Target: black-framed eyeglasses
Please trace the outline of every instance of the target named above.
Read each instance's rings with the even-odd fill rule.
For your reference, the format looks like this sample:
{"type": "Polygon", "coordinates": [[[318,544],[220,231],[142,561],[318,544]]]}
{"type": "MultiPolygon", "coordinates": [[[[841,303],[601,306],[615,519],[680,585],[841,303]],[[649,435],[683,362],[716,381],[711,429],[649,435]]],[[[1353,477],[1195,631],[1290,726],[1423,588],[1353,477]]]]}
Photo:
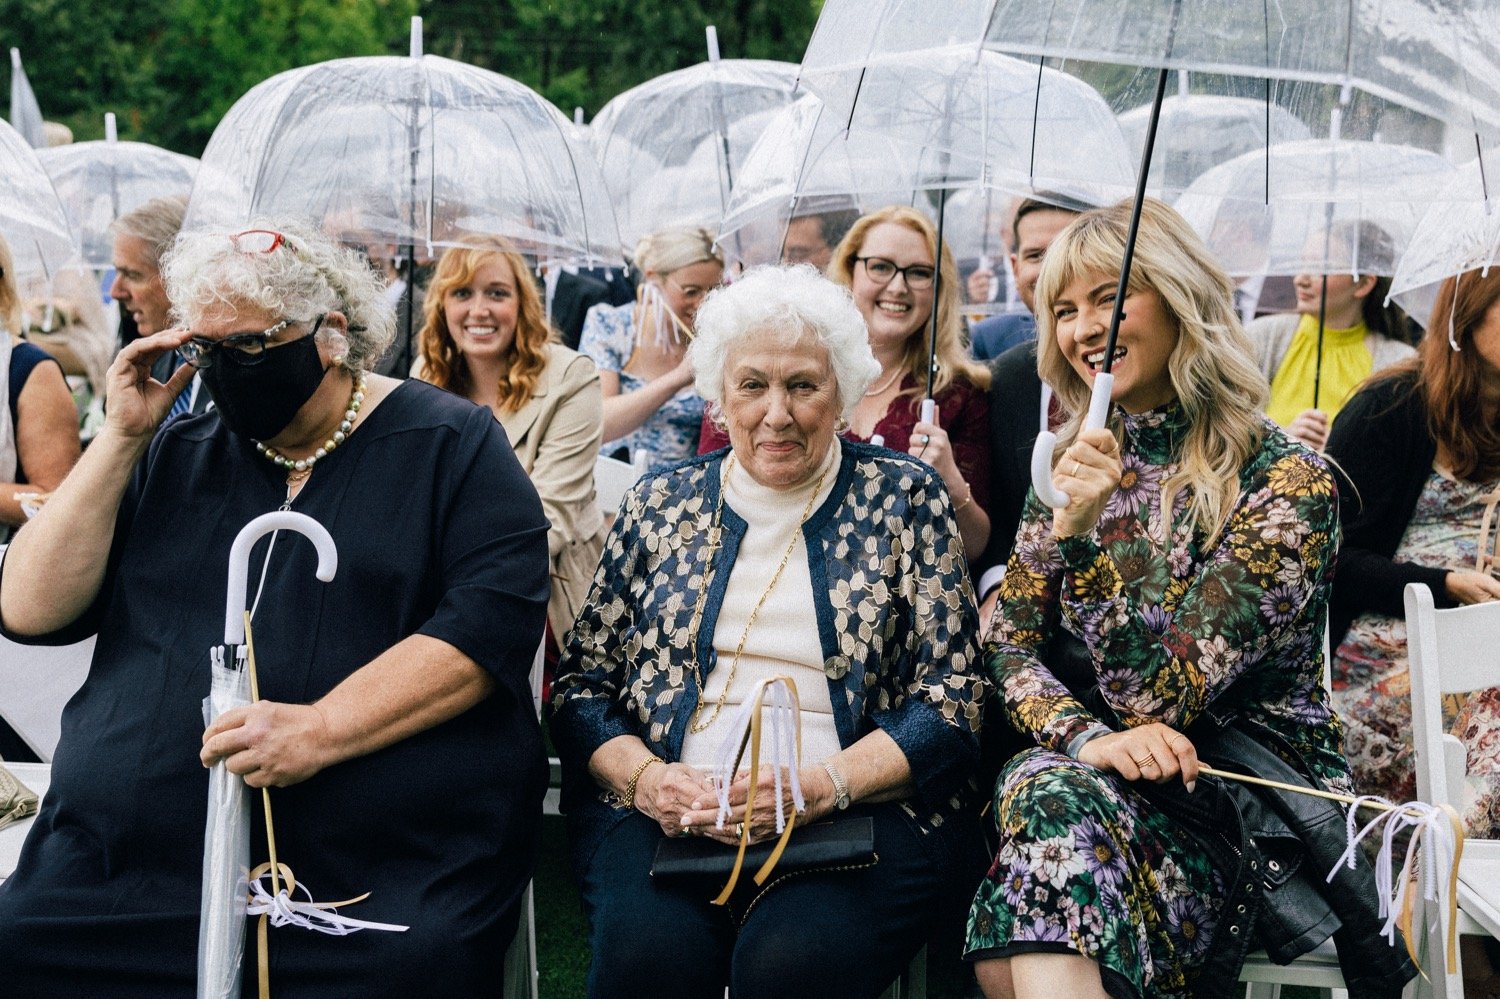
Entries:
{"type": "MultiPolygon", "coordinates": [[[[241,367],[250,367],[260,363],[264,359],[266,351],[282,344],[269,344],[269,338],[298,321],[284,319],[275,325],[263,331],[238,333],[215,339],[193,336],[177,348],[178,355],[187,363],[200,370],[208,369],[215,363],[218,355],[222,354],[241,367]]],[[[321,314],[314,322],[308,335],[315,335],[325,317],[321,314]]]]}
{"type": "Polygon", "coordinates": [[[883,285],[887,284],[900,274],[909,288],[921,290],[933,287],[936,271],[932,265],[914,264],[901,267],[886,258],[875,256],[855,256],[855,261],[862,263],[869,278],[879,284],[883,285]]]}

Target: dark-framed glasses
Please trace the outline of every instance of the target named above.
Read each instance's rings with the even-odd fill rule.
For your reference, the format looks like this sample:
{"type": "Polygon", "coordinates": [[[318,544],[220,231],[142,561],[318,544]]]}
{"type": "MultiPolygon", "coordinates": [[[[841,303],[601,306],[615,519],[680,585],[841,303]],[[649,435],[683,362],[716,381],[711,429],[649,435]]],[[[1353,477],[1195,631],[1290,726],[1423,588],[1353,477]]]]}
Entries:
{"type": "Polygon", "coordinates": [[[863,264],[868,277],[877,283],[883,285],[890,283],[898,274],[902,275],[908,287],[914,289],[926,289],[933,286],[936,270],[932,265],[913,264],[902,267],[887,258],[875,256],[855,256],[855,260],[863,264]]]}
{"type": "Polygon", "coordinates": [[[269,253],[286,243],[284,234],[271,230],[253,229],[228,236],[235,251],[246,254],[269,253]]]}
{"type": "MultiPolygon", "coordinates": [[[[264,331],[237,333],[214,339],[193,336],[177,348],[178,355],[187,363],[200,370],[211,368],[220,355],[227,357],[230,361],[243,367],[254,366],[264,360],[267,350],[281,345],[268,343],[270,338],[298,321],[288,319],[282,321],[264,331]]],[[[308,335],[315,335],[325,316],[318,316],[308,335]]]]}

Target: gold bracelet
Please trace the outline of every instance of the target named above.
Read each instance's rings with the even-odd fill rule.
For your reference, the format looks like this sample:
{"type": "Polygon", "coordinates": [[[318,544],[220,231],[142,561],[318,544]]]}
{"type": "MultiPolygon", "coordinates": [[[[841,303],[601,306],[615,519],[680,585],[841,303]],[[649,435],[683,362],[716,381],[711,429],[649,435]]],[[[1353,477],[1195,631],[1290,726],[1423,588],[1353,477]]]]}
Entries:
{"type": "Polygon", "coordinates": [[[952,509],[951,513],[955,516],[965,508],[972,502],[973,498],[972,488],[970,488],[966,497],[957,506],[952,509]]]}
{"type": "Polygon", "coordinates": [[[653,764],[665,763],[660,757],[652,754],[636,767],[627,784],[625,792],[621,799],[622,806],[628,810],[633,808],[639,782],[645,771],[653,764]]]}

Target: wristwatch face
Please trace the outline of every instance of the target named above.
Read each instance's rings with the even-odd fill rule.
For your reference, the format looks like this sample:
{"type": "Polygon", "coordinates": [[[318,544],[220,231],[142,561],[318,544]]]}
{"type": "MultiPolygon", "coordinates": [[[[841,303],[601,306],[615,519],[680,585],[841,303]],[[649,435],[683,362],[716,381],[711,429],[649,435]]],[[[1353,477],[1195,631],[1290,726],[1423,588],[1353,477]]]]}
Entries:
{"type": "Polygon", "coordinates": [[[848,808],[850,804],[850,798],[846,790],[840,789],[836,789],[835,801],[835,805],[838,810],[843,810],[848,808]]]}

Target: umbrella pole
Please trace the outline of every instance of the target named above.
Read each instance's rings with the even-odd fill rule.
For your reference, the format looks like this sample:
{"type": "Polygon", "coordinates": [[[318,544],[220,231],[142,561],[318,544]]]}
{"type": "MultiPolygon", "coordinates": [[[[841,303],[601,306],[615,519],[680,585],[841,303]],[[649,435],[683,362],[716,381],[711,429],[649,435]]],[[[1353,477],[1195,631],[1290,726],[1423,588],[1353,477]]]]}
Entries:
{"type": "MultiPolygon", "coordinates": [[[[937,342],[939,331],[939,317],[942,292],[942,258],[947,187],[939,190],[936,257],[934,272],[934,293],[930,324],[929,344],[925,400],[930,403],[933,398],[933,390],[937,366],[937,342]]],[[[924,406],[923,420],[930,419],[924,406]]]]}
{"type": "Polygon", "coordinates": [[[1118,285],[1106,341],[1105,353],[1101,374],[1111,374],[1119,326],[1124,317],[1124,303],[1128,287],[1134,252],[1157,132],[1167,84],[1168,69],[1162,68],[1159,73],[1138,176],[1134,202],[1123,254],[1118,285]]]}
{"type": "Polygon", "coordinates": [[[1321,280],[1321,294],[1319,306],[1312,408],[1319,409],[1321,370],[1323,361],[1326,314],[1326,303],[1328,276],[1324,274],[1321,280]]]}

